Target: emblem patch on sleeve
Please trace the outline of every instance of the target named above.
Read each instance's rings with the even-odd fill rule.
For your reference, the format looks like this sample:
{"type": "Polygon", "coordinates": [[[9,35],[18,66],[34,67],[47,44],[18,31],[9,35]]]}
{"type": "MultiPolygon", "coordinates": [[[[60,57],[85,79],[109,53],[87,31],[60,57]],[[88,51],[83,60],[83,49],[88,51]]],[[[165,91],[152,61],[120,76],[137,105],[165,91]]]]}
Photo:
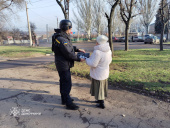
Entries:
{"type": "Polygon", "coordinates": [[[64,42],[64,45],[68,44],[66,43],[68,42],[64,42]]]}

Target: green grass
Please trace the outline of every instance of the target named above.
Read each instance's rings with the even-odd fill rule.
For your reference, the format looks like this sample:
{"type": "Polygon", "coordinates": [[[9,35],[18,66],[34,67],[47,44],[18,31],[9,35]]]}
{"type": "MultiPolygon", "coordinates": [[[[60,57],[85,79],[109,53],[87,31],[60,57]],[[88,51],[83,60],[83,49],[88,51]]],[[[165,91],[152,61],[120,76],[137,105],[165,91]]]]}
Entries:
{"type": "MultiPolygon", "coordinates": [[[[112,62],[110,66],[110,71],[109,82],[113,85],[117,85],[119,86],[136,88],[149,91],[157,91],[170,92],[170,50],[158,51],[160,50],[154,49],[142,49],[140,50],[131,50],[127,52],[125,51],[115,51],[115,55],[112,62]]],[[[84,63],[76,62],[74,68],[71,69],[72,73],[79,76],[89,78],[90,67],[88,66],[84,63]]],[[[55,68],[54,64],[53,64],[48,67],[55,69],[53,68],[55,68]]]]}
{"type": "Polygon", "coordinates": [[[170,44],[170,42],[165,42],[162,44],[170,44]]]}
{"type": "Polygon", "coordinates": [[[84,41],[78,41],[80,42],[74,41],[71,42],[74,43],[79,43],[84,41]]]}
{"type": "Polygon", "coordinates": [[[0,56],[14,58],[30,57],[39,56],[51,53],[51,49],[50,48],[42,47],[33,47],[17,46],[0,46],[0,56]]]}
{"type": "Polygon", "coordinates": [[[158,91],[156,90],[162,91],[166,91],[170,92],[170,50],[159,51],[154,49],[149,49],[151,50],[132,50],[127,52],[121,51],[116,51],[115,54],[116,57],[114,57],[111,66],[109,81],[116,84],[123,84],[124,86],[128,85],[129,86],[138,86],[143,88],[144,89],[152,91],[158,91]]]}

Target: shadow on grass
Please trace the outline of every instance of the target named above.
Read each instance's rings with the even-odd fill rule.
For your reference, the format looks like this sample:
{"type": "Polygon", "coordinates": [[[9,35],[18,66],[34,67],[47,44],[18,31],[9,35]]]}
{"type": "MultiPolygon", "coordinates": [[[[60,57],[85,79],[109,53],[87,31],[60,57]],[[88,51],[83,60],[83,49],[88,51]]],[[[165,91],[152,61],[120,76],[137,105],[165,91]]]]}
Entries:
{"type": "MultiPolygon", "coordinates": [[[[165,82],[161,81],[156,83],[157,82],[143,82],[132,80],[134,81],[120,81],[118,82],[114,81],[113,83],[113,81],[109,79],[108,82],[109,80],[109,85],[112,85],[108,87],[110,88],[108,89],[113,89],[113,90],[117,89],[121,89],[126,90],[137,93],[138,94],[145,94],[145,96],[149,96],[149,97],[153,96],[158,99],[168,102],[170,102],[170,83],[169,82],[165,82]],[[169,89],[165,89],[168,88],[169,88],[169,89]]],[[[78,73],[75,75],[75,73],[72,73],[73,75],[81,77],[87,78],[87,79],[91,80],[91,77],[90,76],[86,74],[87,75],[83,75],[79,73],[78,73]]],[[[87,87],[90,88],[89,85],[85,85],[83,86],[82,87],[87,87]]],[[[78,83],[74,85],[77,86],[81,87],[78,83]]]]}
{"type": "Polygon", "coordinates": [[[151,60],[113,60],[111,61],[116,63],[120,63],[124,62],[122,63],[131,62],[150,62],[154,61],[155,62],[160,62],[158,63],[162,62],[160,63],[165,62],[170,62],[170,61],[162,61],[158,59],[155,59],[151,60]]]}
{"type": "Polygon", "coordinates": [[[125,81],[127,82],[123,81],[115,82],[109,81],[109,85],[113,86],[114,87],[126,90],[140,94],[146,94],[144,95],[151,97],[149,96],[154,96],[154,97],[167,102],[170,102],[170,89],[166,89],[166,88],[170,88],[170,84],[169,82],[165,83],[167,82],[162,83],[150,82],[141,82],[133,80],[134,81],[125,81]]]}

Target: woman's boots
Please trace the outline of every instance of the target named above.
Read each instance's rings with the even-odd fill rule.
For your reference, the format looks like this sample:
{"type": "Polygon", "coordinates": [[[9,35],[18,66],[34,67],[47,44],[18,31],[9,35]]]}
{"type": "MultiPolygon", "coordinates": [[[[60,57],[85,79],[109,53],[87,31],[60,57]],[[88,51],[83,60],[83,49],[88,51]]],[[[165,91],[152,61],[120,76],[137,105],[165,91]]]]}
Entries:
{"type": "Polygon", "coordinates": [[[98,100],[97,103],[98,101],[97,107],[104,109],[105,108],[104,101],[105,100],[98,100]]]}

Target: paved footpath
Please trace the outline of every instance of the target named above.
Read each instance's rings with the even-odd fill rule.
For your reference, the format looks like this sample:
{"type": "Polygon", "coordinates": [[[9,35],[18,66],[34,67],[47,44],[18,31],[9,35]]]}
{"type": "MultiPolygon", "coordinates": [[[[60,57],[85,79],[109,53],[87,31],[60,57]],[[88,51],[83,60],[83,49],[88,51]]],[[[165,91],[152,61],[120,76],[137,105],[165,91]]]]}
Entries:
{"type": "Polygon", "coordinates": [[[0,64],[0,128],[170,128],[170,104],[159,100],[134,93],[124,90],[119,89],[109,86],[109,93],[105,103],[106,105],[106,109],[99,109],[95,107],[94,98],[90,96],[89,92],[90,84],[90,80],[89,80],[74,76],[72,77],[73,85],[71,93],[71,96],[75,99],[75,103],[79,105],[80,109],[76,111],[66,110],[65,106],[61,105],[59,90],[59,78],[57,72],[45,68],[45,64],[49,61],[53,61],[53,57],[44,57],[42,58],[37,58],[31,59],[22,60],[2,62],[0,64]]]}

